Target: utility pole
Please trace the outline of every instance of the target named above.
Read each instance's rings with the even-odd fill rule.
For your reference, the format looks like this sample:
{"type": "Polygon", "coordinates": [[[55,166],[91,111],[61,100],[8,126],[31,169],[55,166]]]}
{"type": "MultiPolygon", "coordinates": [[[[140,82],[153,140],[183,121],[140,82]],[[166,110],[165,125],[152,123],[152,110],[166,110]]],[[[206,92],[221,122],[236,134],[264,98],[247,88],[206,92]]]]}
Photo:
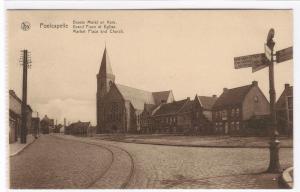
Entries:
{"type": "Polygon", "coordinates": [[[23,65],[23,76],[22,95],[21,117],[21,131],[20,135],[21,139],[21,143],[24,144],[27,142],[27,109],[28,111],[27,102],[27,70],[30,66],[31,60],[30,62],[30,57],[28,57],[28,51],[26,50],[22,50],[21,62],[21,65],[23,65]]]}

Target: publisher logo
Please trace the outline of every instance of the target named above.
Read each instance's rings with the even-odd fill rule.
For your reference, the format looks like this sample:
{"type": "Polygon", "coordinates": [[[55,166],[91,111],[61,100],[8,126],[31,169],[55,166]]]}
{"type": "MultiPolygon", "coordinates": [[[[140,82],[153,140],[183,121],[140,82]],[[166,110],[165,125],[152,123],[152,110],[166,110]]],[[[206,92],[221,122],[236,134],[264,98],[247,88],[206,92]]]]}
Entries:
{"type": "Polygon", "coordinates": [[[28,31],[29,30],[31,26],[29,22],[25,21],[21,23],[21,29],[24,31],[28,31]]]}

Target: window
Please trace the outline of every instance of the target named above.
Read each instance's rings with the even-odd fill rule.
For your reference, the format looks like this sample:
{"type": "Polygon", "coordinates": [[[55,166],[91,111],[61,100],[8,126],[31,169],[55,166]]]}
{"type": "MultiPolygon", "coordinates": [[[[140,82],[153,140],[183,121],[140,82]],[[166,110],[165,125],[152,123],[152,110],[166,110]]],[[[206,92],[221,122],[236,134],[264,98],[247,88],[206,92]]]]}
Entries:
{"type": "MultiPolygon", "coordinates": [[[[113,102],[112,104],[111,102],[111,120],[118,120],[119,112],[119,107],[117,102],[113,102]]],[[[139,117],[138,115],[138,119],[139,121],[139,117]]]]}
{"type": "Polygon", "coordinates": [[[239,131],[240,127],[239,122],[236,122],[236,130],[239,131]]]}
{"type": "Polygon", "coordinates": [[[222,119],[225,120],[227,119],[227,112],[228,111],[224,110],[222,112],[222,119]]]}
{"type": "Polygon", "coordinates": [[[235,111],[234,107],[231,111],[231,117],[234,117],[235,115],[235,111]]]}
{"type": "Polygon", "coordinates": [[[233,122],[231,122],[231,130],[234,131],[235,129],[235,123],[233,122]]]}
{"type": "Polygon", "coordinates": [[[236,108],[236,117],[239,117],[240,110],[238,109],[240,108],[236,108]]]}

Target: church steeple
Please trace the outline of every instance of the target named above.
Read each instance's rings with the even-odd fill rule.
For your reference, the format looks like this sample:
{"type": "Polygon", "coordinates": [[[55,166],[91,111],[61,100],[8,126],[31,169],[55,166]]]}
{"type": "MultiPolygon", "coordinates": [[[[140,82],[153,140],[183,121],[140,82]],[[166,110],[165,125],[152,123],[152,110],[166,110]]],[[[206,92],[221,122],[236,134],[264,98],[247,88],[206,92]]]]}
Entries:
{"type": "Polygon", "coordinates": [[[97,121],[97,133],[100,133],[102,129],[101,125],[103,124],[104,119],[104,102],[103,97],[109,92],[110,88],[110,82],[114,82],[115,80],[115,76],[113,73],[107,51],[106,44],[105,47],[103,54],[99,71],[96,77],[97,77],[97,90],[96,97],[97,107],[96,111],[97,121]]]}
{"type": "Polygon", "coordinates": [[[110,87],[110,83],[111,81],[114,82],[115,80],[115,76],[113,73],[112,68],[110,62],[109,56],[108,55],[106,45],[105,47],[102,58],[100,67],[99,72],[97,76],[97,91],[100,97],[102,97],[109,91],[110,87]]]}
{"type": "Polygon", "coordinates": [[[101,63],[99,71],[99,74],[109,74],[113,75],[112,67],[111,66],[109,56],[108,57],[106,46],[105,47],[103,54],[101,63]]]}

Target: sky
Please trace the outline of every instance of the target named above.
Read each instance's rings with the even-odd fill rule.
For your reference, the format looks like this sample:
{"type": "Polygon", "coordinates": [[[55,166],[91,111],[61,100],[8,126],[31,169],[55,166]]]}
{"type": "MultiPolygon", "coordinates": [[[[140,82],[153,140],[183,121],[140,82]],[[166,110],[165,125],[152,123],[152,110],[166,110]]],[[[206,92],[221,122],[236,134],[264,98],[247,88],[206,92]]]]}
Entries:
{"type": "MultiPolygon", "coordinates": [[[[183,99],[189,97],[193,98],[196,94],[205,96],[220,95],[224,87],[232,88],[249,84],[254,80],[258,81],[259,86],[268,99],[269,80],[267,67],[253,74],[250,68],[234,69],[233,57],[254,54],[264,52],[264,45],[270,27],[275,29],[275,50],[280,50],[293,45],[293,12],[289,10],[157,10],[122,10],[76,10],[9,10],[7,14],[7,27],[8,31],[7,48],[8,89],[13,89],[20,98],[22,97],[22,68],[19,62],[20,50],[27,49],[31,52],[32,66],[28,72],[28,102],[31,106],[35,117],[37,111],[42,118],[46,113],[50,118],[57,119],[58,123],[62,123],[65,117],[68,122],[79,121],[90,121],[94,126],[96,121],[96,74],[98,73],[103,52],[106,45],[113,72],[116,77],[116,83],[150,91],[172,90],[176,100],[183,99]],[[123,33],[73,33],[73,21],[88,21],[86,20],[111,21],[117,30],[122,30],[123,33]],[[69,28],[46,28],[42,27],[51,24],[66,24],[69,28]],[[30,29],[26,31],[22,30],[21,25],[24,21],[30,22],[30,29]]],[[[293,60],[275,64],[275,90],[278,98],[283,90],[285,82],[293,86],[293,60]]]]}

